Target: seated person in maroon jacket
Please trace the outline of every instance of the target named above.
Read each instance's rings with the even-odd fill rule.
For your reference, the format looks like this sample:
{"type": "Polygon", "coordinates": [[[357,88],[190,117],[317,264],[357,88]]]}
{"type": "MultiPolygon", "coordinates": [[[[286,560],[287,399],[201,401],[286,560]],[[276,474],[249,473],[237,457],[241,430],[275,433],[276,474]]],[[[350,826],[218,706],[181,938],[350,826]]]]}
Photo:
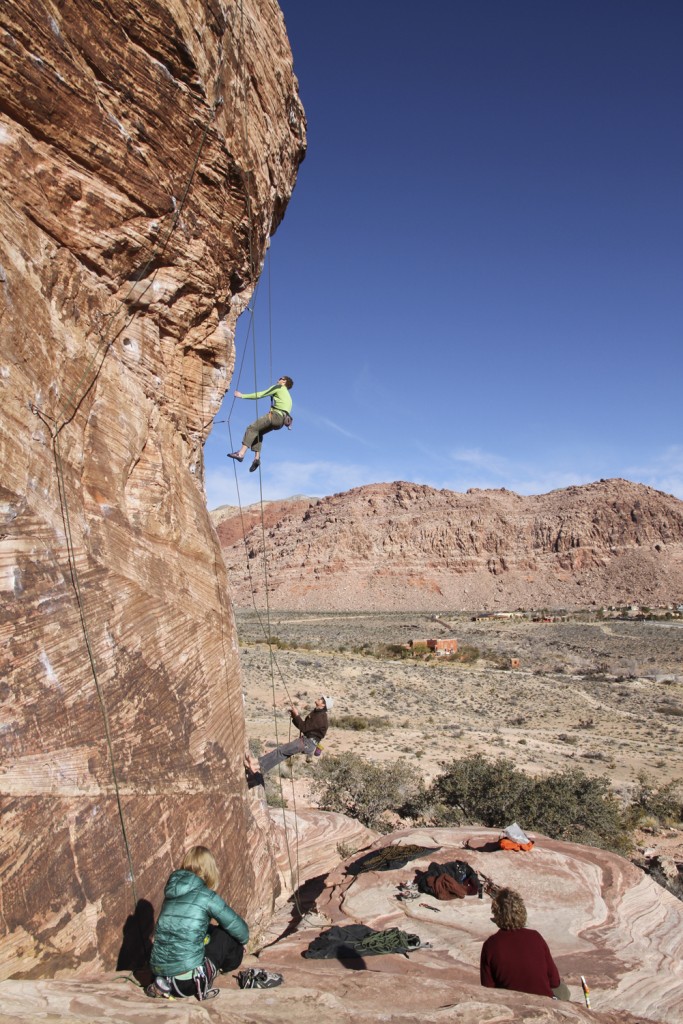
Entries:
{"type": "Polygon", "coordinates": [[[505,888],[499,891],[492,904],[492,919],[500,930],[484,942],[481,953],[480,966],[480,978],[482,986],[512,990],[568,1000],[570,991],[562,981],[547,944],[541,935],[535,930],[526,928],[527,912],[522,896],[513,889],[505,888]]]}

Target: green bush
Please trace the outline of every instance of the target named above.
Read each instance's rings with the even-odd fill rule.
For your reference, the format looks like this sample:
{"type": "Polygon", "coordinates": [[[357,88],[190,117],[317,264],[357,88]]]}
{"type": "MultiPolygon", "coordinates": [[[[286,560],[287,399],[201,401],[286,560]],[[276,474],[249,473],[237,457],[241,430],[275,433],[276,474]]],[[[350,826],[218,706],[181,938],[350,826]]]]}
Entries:
{"type": "Polygon", "coordinates": [[[327,810],[341,812],[359,820],[366,826],[382,831],[389,827],[383,818],[387,811],[395,811],[408,801],[418,787],[414,769],[403,759],[385,766],[374,764],[354,752],[346,752],[339,755],[328,755],[323,758],[313,785],[321,807],[327,810]]]}
{"type": "Polygon", "coordinates": [[[492,762],[479,753],[455,760],[445,766],[445,771],[434,780],[429,796],[433,802],[444,806],[446,822],[457,824],[472,824],[477,823],[493,827],[501,827],[517,817],[516,809],[520,803],[520,793],[527,784],[527,777],[515,769],[513,762],[502,757],[492,762]]]}
{"type": "Polygon", "coordinates": [[[352,751],[336,756],[323,757],[313,784],[321,808],[348,814],[369,827],[383,831],[390,827],[388,812],[441,825],[479,824],[499,829],[515,820],[525,829],[537,831],[552,838],[591,845],[627,855],[633,845],[628,831],[648,814],[660,822],[681,821],[683,815],[679,782],[673,782],[658,788],[643,774],[630,806],[624,812],[604,776],[593,778],[576,767],[545,776],[528,775],[517,768],[514,761],[501,756],[495,760],[476,754],[451,761],[428,788],[416,774],[414,765],[403,759],[385,766],[374,764],[352,751]]]}
{"type": "Polygon", "coordinates": [[[268,806],[273,807],[287,808],[288,804],[283,792],[282,786],[279,777],[273,777],[268,774],[265,778],[265,792],[266,802],[268,806]]]}
{"type": "Polygon", "coordinates": [[[368,719],[360,715],[344,715],[335,717],[330,719],[330,726],[334,728],[348,729],[356,731],[362,731],[368,729],[368,719]]]}
{"type": "Polygon", "coordinates": [[[481,655],[481,651],[477,648],[473,646],[465,644],[461,644],[452,659],[462,664],[472,664],[476,662],[481,655]]]}
{"type": "Polygon", "coordinates": [[[274,635],[267,636],[266,642],[269,646],[278,650],[313,650],[313,644],[306,642],[298,641],[294,639],[284,639],[274,635]]]}
{"type": "Polygon", "coordinates": [[[530,790],[527,808],[529,827],[536,829],[554,838],[583,843],[627,854],[632,845],[623,813],[606,777],[590,777],[577,767],[542,778],[534,779],[530,790]]]}
{"type": "Polygon", "coordinates": [[[513,761],[505,758],[489,761],[480,753],[451,762],[434,781],[425,798],[436,805],[441,805],[442,823],[481,824],[499,829],[515,820],[525,829],[536,830],[553,838],[579,842],[627,853],[631,845],[626,819],[605,777],[591,778],[580,769],[574,768],[543,777],[531,776],[517,769],[513,761]]]}
{"type": "Polygon", "coordinates": [[[635,790],[628,811],[629,820],[632,826],[641,825],[644,818],[655,818],[659,824],[679,823],[683,820],[683,801],[681,795],[681,782],[676,780],[658,787],[654,781],[645,773],[641,772],[638,777],[638,784],[635,790]]]}

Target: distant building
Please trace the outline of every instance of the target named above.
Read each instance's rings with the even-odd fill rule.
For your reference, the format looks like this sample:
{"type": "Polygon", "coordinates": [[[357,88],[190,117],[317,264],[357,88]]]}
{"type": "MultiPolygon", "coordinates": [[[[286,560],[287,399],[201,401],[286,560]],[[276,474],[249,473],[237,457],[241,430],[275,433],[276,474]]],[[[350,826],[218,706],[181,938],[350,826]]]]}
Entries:
{"type": "Polygon", "coordinates": [[[425,649],[433,652],[440,656],[447,654],[452,654],[457,653],[458,647],[458,643],[457,639],[419,639],[412,640],[401,646],[405,649],[415,652],[425,649]]]}
{"type": "Polygon", "coordinates": [[[507,611],[485,612],[472,616],[470,621],[481,621],[493,619],[524,619],[529,617],[528,613],[522,610],[516,611],[507,611]]]}

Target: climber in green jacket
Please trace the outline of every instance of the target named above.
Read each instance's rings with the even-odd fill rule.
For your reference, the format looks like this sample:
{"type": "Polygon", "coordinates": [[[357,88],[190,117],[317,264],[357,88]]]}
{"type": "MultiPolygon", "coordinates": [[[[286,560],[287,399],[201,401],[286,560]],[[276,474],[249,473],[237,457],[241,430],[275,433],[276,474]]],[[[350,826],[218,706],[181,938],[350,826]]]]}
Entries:
{"type": "Polygon", "coordinates": [[[194,846],[186,853],[180,869],[171,873],[165,888],[163,905],[156,925],[150,965],[156,979],[145,989],[147,996],[169,998],[193,995],[202,1000],[218,994],[218,989],[211,989],[211,983],[218,973],[231,971],[240,965],[249,936],[248,924],[214,891],[219,879],[215,858],[205,846],[194,846]],[[218,925],[209,924],[213,917],[218,925]]]}
{"type": "Polygon", "coordinates": [[[254,400],[270,396],[271,402],[271,407],[267,415],[258,418],[246,428],[240,450],[228,454],[229,458],[242,462],[249,447],[254,453],[255,457],[250,467],[250,472],[256,471],[260,464],[260,455],[263,437],[266,433],[280,429],[285,425],[291,427],[291,418],[292,400],[289,393],[294,384],[290,376],[282,376],[277,382],[268,389],[249,394],[244,394],[236,390],[234,393],[236,398],[249,399],[254,400]]]}

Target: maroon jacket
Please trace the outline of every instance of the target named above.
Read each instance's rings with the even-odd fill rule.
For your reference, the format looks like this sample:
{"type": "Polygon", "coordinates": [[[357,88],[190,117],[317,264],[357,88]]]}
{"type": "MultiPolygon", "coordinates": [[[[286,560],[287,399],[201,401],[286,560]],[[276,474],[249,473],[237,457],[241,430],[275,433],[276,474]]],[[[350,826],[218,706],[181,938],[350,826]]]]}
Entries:
{"type": "Polygon", "coordinates": [[[560,976],[547,944],[538,931],[526,928],[510,930],[500,930],[485,941],[482,947],[480,965],[480,979],[483,986],[513,990],[552,997],[552,989],[560,986],[560,976]]]}

